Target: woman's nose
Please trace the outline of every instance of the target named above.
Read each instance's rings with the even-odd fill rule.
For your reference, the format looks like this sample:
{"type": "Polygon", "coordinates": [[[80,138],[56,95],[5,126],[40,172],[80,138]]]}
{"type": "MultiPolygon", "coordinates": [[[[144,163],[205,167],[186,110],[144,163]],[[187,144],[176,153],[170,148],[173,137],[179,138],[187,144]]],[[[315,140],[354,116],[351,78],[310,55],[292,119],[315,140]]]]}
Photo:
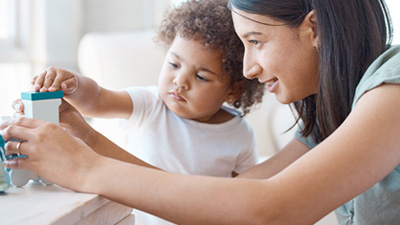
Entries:
{"type": "Polygon", "coordinates": [[[255,61],[247,54],[245,53],[244,59],[243,62],[243,73],[246,78],[251,79],[257,78],[262,71],[262,67],[255,61]]]}

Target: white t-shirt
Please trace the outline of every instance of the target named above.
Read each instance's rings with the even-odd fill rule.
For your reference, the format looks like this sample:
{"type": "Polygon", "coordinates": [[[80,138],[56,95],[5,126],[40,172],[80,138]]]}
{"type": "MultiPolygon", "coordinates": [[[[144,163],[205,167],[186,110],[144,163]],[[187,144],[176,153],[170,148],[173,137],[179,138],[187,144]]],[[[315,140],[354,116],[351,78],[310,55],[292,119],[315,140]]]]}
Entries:
{"type": "MultiPolygon", "coordinates": [[[[156,86],[149,87],[134,87],[125,89],[130,95],[134,104],[134,110],[131,116],[126,123],[129,138],[128,147],[129,152],[144,161],[166,171],[184,174],[191,174],[224,177],[230,177],[233,171],[240,173],[256,164],[257,160],[256,144],[253,131],[249,124],[242,118],[237,116],[226,122],[219,124],[209,124],[181,118],[168,109],[159,96],[158,90],[156,86]]],[[[142,225],[149,224],[172,224],[157,217],[135,210],[136,224],[142,225]]],[[[223,108],[232,114],[239,115],[236,110],[225,107],[223,108]]]]}

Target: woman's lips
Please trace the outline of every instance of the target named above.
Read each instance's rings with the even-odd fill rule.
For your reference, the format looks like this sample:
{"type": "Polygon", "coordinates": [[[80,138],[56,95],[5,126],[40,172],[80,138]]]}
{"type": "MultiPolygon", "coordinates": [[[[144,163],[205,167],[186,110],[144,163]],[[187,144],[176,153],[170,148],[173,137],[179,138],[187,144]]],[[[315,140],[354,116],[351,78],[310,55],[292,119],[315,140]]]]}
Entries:
{"type": "Polygon", "coordinates": [[[265,84],[267,86],[267,90],[270,92],[275,92],[278,84],[279,83],[277,78],[273,78],[273,79],[266,81],[265,84]]]}

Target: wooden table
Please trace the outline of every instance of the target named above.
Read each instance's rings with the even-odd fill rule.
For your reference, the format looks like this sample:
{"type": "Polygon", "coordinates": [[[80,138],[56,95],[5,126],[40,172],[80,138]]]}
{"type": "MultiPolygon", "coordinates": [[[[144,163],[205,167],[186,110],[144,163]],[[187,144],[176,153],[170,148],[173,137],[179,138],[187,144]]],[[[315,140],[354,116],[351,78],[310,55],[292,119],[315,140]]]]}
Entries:
{"type": "Polygon", "coordinates": [[[56,185],[45,185],[40,183],[30,182],[26,186],[18,188],[16,187],[10,187],[4,194],[0,194],[0,224],[5,225],[21,225],[46,225],[50,224],[55,225],[88,224],[103,224],[134,225],[134,216],[131,214],[132,208],[119,204],[97,195],[93,194],[89,194],[79,193],[62,188],[56,185]]]}

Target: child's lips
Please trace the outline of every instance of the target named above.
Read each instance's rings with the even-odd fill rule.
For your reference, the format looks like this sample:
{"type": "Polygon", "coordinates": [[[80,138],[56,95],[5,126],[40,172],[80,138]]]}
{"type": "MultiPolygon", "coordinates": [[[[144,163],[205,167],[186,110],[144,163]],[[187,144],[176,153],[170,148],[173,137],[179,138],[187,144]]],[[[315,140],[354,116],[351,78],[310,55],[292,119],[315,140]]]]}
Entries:
{"type": "Polygon", "coordinates": [[[179,101],[185,101],[185,100],[182,96],[175,92],[170,92],[169,94],[174,100],[179,101]]]}

